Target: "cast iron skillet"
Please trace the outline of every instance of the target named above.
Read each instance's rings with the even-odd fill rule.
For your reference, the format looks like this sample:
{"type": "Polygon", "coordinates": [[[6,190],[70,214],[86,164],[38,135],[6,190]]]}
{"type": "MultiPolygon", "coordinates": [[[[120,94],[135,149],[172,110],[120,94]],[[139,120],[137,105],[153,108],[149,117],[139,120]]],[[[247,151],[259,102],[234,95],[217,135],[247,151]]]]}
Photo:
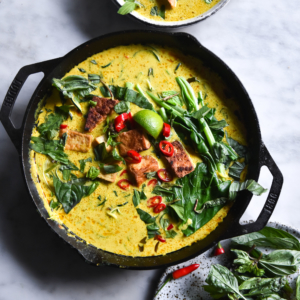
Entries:
{"type": "Polygon", "coordinates": [[[113,33],[96,38],[81,45],[63,57],[26,66],[19,71],[12,83],[4,100],[0,113],[0,118],[7,132],[18,151],[25,180],[28,190],[40,213],[52,229],[67,242],[79,251],[86,261],[96,265],[109,265],[131,269],[153,269],[178,264],[195,257],[202,253],[214,245],[220,240],[260,230],[266,225],[277,203],[283,183],[282,175],[262,141],[258,120],[252,103],[246,91],[240,81],[224,62],[203,46],[191,35],[184,33],[168,33],[153,31],[140,31],[136,30],[113,33]],[[240,226],[239,221],[251,200],[252,195],[247,191],[241,192],[226,218],[216,229],[204,239],[190,246],[164,256],[150,257],[133,257],[118,255],[98,249],[91,245],[87,245],[83,240],[76,236],[72,237],[67,234],[66,228],[59,226],[55,221],[51,220],[38,193],[30,174],[29,147],[32,129],[35,122],[34,114],[39,102],[51,88],[52,78],[60,78],[73,67],[92,55],[115,46],[134,43],[153,43],[171,46],[179,49],[186,53],[200,58],[223,78],[239,102],[247,131],[252,152],[249,165],[248,177],[258,181],[260,169],[263,165],[268,167],[273,176],[272,186],[264,206],[256,222],[240,226]],[[45,75],[33,94],[26,110],[21,128],[15,128],[10,119],[14,104],[21,89],[28,76],[42,71],[45,75]]]}
{"type": "MultiPolygon", "coordinates": [[[[159,20],[153,20],[149,18],[147,18],[143,16],[138,13],[138,10],[135,10],[131,13],[127,15],[130,18],[139,22],[147,25],[154,28],[172,29],[181,27],[181,28],[189,26],[197,23],[204,20],[213,15],[226,5],[231,0],[221,0],[221,1],[211,8],[211,9],[204,13],[193,18],[185,20],[168,22],[161,19],[161,21],[159,20]]],[[[112,0],[113,2],[118,8],[119,9],[124,2],[120,0],[112,0]]]]}

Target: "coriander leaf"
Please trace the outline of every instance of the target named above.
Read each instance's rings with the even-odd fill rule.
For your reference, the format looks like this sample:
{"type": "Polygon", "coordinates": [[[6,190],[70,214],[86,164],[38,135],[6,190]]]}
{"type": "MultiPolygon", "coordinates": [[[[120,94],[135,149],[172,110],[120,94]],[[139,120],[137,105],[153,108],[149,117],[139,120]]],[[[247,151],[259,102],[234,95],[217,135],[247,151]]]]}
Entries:
{"type": "Polygon", "coordinates": [[[100,174],[100,170],[96,167],[95,166],[91,166],[89,170],[86,175],[86,177],[92,180],[95,180],[98,176],[100,174]]]}

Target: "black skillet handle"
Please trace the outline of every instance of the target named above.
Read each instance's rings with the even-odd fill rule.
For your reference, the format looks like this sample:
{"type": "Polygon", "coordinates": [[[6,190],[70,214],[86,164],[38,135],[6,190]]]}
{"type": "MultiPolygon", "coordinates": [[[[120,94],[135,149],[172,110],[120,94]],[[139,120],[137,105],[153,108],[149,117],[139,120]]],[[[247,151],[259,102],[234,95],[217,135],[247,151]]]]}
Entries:
{"type": "Polygon", "coordinates": [[[17,150],[20,155],[21,149],[23,127],[24,125],[21,126],[21,128],[16,128],[13,124],[10,118],[15,103],[19,93],[22,87],[29,75],[34,74],[39,72],[43,72],[45,76],[60,62],[62,58],[58,58],[56,59],[50,60],[30,65],[25,66],[21,68],[11,84],[3,102],[0,113],[0,119],[10,138],[17,149],[17,150]]]}
{"type": "Polygon", "coordinates": [[[274,161],[269,152],[262,142],[261,147],[259,162],[260,167],[267,166],[273,176],[272,184],[267,198],[264,206],[257,220],[253,223],[241,225],[238,220],[233,225],[230,230],[226,232],[222,239],[230,238],[242,235],[249,233],[256,232],[264,228],[268,222],[275,208],[278,201],[283,184],[283,177],[281,172],[274,161]]]}

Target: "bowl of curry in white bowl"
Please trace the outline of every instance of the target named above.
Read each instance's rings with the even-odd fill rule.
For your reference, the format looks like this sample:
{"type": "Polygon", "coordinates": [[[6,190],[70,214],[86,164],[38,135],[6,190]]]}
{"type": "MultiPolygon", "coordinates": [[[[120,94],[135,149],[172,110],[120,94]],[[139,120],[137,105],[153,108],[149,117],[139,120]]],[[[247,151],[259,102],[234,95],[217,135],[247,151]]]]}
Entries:
{"type": "Polygon", "coordinates": [[[141,0],[137,1],[121,0],[111,0],[117,5],[119,14],[128,16],[133,19],[155,28],[176,28],[189,26],[204,20],[213,15],[226,5],[231,0],[195,0],[191,1],[185,0],[141,0]]]}
{"type": "Polygon", "coordinates": [[[281,173],[261,140],[258,120],[252,103],[242,84],[228,66],[190,35],[183,33],[165,33],[154,31],[126,31],[106,35],[92,40],[76,48],[64,57],[23,67],[16,76],[7,94],[0,112],[1,121],[19,152],[23,173],[29,192],[39,211],[51,228],[61,237],[80,252],[87,261],[95,265],[109,265],[133,269],[152,269],[179,263],[201,254],[221,239],[259,230],[266,224],[275,208],[283,182],[281,173]],[[40,71],[44,72],[45,76],[37,88],[28,106],[21,129],[14,129],[9,117],[19,92],[28,75],[40,71]],[[270,169],[274,177],[266,202],[258,220],[254,224],[240,225],[239,220],[249,204],[253,195],[262,195],[267,191],[257,183],[260,169],[264,164],[270,169]]]}

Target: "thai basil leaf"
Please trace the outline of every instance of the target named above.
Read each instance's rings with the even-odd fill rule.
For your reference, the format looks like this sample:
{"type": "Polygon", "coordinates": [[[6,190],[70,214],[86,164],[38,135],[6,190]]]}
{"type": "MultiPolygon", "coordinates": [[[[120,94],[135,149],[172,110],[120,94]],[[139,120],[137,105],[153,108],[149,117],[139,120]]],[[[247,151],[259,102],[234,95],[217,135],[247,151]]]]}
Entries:
{"type": "Polygon", "coordinates": [[[111,62],[103,66],[100,67],[102,68],[107,68],[108,67],[113,63],[111,62]]]}
{"type": "Polygon", "coordinates": [[[300,243],[297,238],[282,230],[274,228],[269,227],[265,227],[265,228],[258,232],[244,235],[239,237],[234,238],[231,240],[233,247],[242,246],[252,247],[254,245],[261,247],[268,247],[276,249],[300,250],[300,243]]]}
{"type": "Polygon", "coordinates": [[[290,275],[296,272],[299,266],[300,262],[300,251],[290,250],[276,250],[267,255],[264,255],[259,261],[259,266],[263,267],[268,273],[269,274],[273,276],[281,276],[290,275]]]}
{"type": "Polygon", "coordinates": [[[153,224],[147,225],[148,238],[150,239],[153,238],[157,235],[160,235],[159,226],[155,223],[151,223],[153,224]]]}
{"type": "Polygon", "coordinates": [[[138,7],[142,5],[137,1],[131,0],[124,0],[126,1],[123,5],[118,11],[118,14],[125,15],[130,13],[138,7]]]}
{"type": "Polygon", "coordinates": [[[140,107],[145,109],[154,110],[153,106],[148,100],[148,99],[139,93],[133,90],[129,89],[127,89],[124,96],[124,100],[135,104],[140,107]]]}
{"type": "Polygon", "coordinates": [[[228,145],[232,147],[239,156],[241,158],[245,158],[247,164],[248,152],[248,147],[242,145],[233,139],[229,137],[228,136],[227,131],[226,134],[226,138],[228,145]]]}
{"type": "Polygon", "coordinates": [[[88,74],[88,80],[93,84],[99,84],[100,82],[100,76],[96,74],[88,74]]]}
{"type": "Polygon", "coordinates": [[[277,294],[270,294],[268,295],[259,297],[258,300],[286,300],[286,299],[281,297],[277,294]]]}
{"type": "Polygon", "coordinates": [[[64,153],[64,147],[60,142],[60,140],[49,140],[39,137],[31,137],[31,141],[34,142],[30,144],[30,148],[36,152],[50,156],[52,159],[63,164],[68,165],[70,162],[66,153],[64,153]]]}
{"type": "Polygon", "coordinates": [[[89,170],[86,175],[86,177],[92,180],[95,180],[98,176],[100,174],[100,170],[96,167],[95,166],[91,166],[89,170]]]}
{"type": "Polygon", "coordinates": [[[200,214],[207,209],[222,205],[224,205],[230,200],[227,198],[223,197],[221,198],[217,198],[219,199],[212,200],[205,202],[201,208],[202,209],[198,209],[198,205],[197,207],[194,211],[198,214],[200,214]]]}
{"type": "Polygon", "coordinates": [[[137,207],[140,203],[140,195],[139,191],[138,191],[134,189],[133,199],[132,200],[135,207],[137,207]]]}
{"type": "Polygon", "coordinates": [[[45,122],[36,128],[41,135],[41,136],[46,138],[50,140],[51,139],[52,139],[56,136],[60,126],[68,117],[69,115],[69,110],[72,105],[62,105],[64,106],[57,107],[55,108],[55,112],[50,114],[45,118],[45,122]]]}
{"type": "Polygon", "coordinates": [[[235,199],[237,195],[237,192],[244,190],[247,190],[251,192],[255,195],[259,196],[266,192],[268,190],[266,189],[265,189],[259,184],[254,180],[250,179],[251,180],[247,180],[244,182],[238,182],[236,181],[232,182],[232,183],[229,190],[229,199],[235,199]]]}
{"type": "Polygon", "coordinates": [[[152,7],[150,11],[150,15],[155,16],[159,16],[163,19],[165,19],[165,7],[166,6],[162,5],[160,11],[158,7],[159,6],[156,6],[152,7]]]}
{"type": "Polygon", "coordinates": [[[179,96],[175,94],[178,94],[178,92],[174,91],[166,91],[161,93],[162,98],[164,98],[174,95],[176,95],[168,100],[167,99],[167,103],[174,105],[182,106],[183,104],[179,96]]]}
{"type": "Polygon", "coordinates": [[[90,157],[86,159],[79,160],[80,168],[80,172],[83,173],[85,168],[86,163],[88,162],[92,162],[92,158],[90,157]]]}
{"type": "Polygon", "coordinates": [[[85,69],[81,68],[78,68],[79,71],[83,73],[86,73],[85,69]]]}
{"type": "Polygon", "coordinates": [[[285,285],[287,280],[285,277],[271,278],[261,278],[257,277],[259,278],[252,278],[244,282],[239,286],[239,290],[248,290],[243,294],[246,296],[263,296],[268,294],[279,293],[281,290],[285,285]]]}
{"type": "Polygon", "coordinates": [[[265,271],[264,270],[259,268],[256,260],[250,257],[250,256],[247,252],[240,250],[232,249],[231,251],[235,253],[237,256],[238,257],[234,260],[234,264],[239,267],[235,270],[239,273],[250,273],[260,277],[264,275],[265,271]]]}
{"type": "Polygon", "coordinates": [[[114,109],[116,113],[120,114],[125,112],[129,112],[130,110],[130,102],[124,101],[120,101],[119,103],[115,105],[114,109]]]}
{"type": "Polygon", "coordinates": [[[95,60],[91,60],[90,62],[96,65],[97,65],[97,62],[95,60]]]}
{"type": "MultiPolygon", "coordinates": [[[[104,86],[102,86],[101,85],[100,90],[104,97],[106,97],[110,98],[111,96],[111,94],[110,94],[108,89],[104,86]]],[[[111,91],[115,98],[116,91],[116,87],[112,85],[108,85],[108,87],[111,91]]]]}
{"type": "Polygon", "coordinates": [[[170,224],[169,220],[165,218],[164,217],[165,213],[160,219],[160,225],[165,232],[166,238],[174,238],[177,234],[177,232],[175,230],[171,229],[172,230],[167,230],[167,229],[170,224]]]}
{"type": "Polygon", "coordinates": [[[202,108],[197,111],[191,114],[191,115],[194,119],[199,120],[205,117],[205,115],[206,115],[212,110],[206,106],[203,106],[202,108]]]}
{"type": "Polygon", "coordinates": [[[59,209],[61,206],[61,204],[57,201],[51,200],[49,205],[52,210],[54,209],[55,210],[59,209]]]}
{"type": "MultiPolygon", "coordinates": [[[[235,277],[226,267],[216,264],[211,267],[209,274],[206,280],[206,282],[210,287],[209,289],[214,291],[214,294],[219,294],[223,295],[226,294],[233,295],[235,299],[242,299],[246,300],[246,298],[240,293],[237,279],[235,277]]],[[[204,289],[207,290],[206,286],[204,286],[204,289]]]]}
{"type": "Polygon", "coordinates": [[[103,162],[107,162],[122,161],[124,164],[124,160],[117,152],[115,147],[111,152],[109,152],[107,151],[105,142],[101,143],[94,148],[95,160],[98,161],[103,162]]]}
{"type": "Polygon", "coordinates": [[[96,89],[96,86],[95,86],[91,83],[85,77],[78,75],[72,75],[66,77],[62,79],[58,79],[54,78],[52,83],[58,90],[62,92],[63,96],[67,98],[70,98],[74,105],[82,112],[82,110],[80,104],[80,100],[90,93],[96,89]]]}
{"type": "Polygon", "coordinates": [[[116,173],[122,170],[123,168],[118,165],[114,164],[110,165],[103,165],[102,164],[101,169],[103,169],[106,174],[111,174],[116,173]]]}
{"type": "Polygon", "coordinates": [[[152,172],[144,173],[145,174],[147,179],[151,179],[156,178],[156,176],[157,172],[156,171],[152,172]]]}
{"type": "Polygon", "coordinates": [[[151,216],[150,214],[146,212],[139,208],[137,208],[137,211],[142,221],[146,224],[151,224],[155,223],[156,218],[151,216]]]}
{"type": "Polygon", "coordinates": [[[228,172],[229,176],[230,176],[235,179],[240,180],[240,176],[245,167],[245,163],[235,162],[234,163],[229,169],[229,174],[228,172]]]}
{"type": "Polygon", "coordinates": [[[223,128],[228,126],[227,122],[224,119],[219,121],[218,120],[214,120],[210,122],[209,127],[212,129],[216,130],[223,129],[223,128]]]}
{"type": "Polygon", "coordinates": [[[300,300],[300,274],[297,278],[296,285],[296,300],[300,300]]]}
{"type": "Polygon", "coordinates": [[[63,178],[65,181],[69,181],[70,179],[72,169],[73,170],[78,170],[78,169],[75,165],[71,164],[73,165],[64,165],[60,166],[59,170],[61,171],[63,175],[63,178]]]}

